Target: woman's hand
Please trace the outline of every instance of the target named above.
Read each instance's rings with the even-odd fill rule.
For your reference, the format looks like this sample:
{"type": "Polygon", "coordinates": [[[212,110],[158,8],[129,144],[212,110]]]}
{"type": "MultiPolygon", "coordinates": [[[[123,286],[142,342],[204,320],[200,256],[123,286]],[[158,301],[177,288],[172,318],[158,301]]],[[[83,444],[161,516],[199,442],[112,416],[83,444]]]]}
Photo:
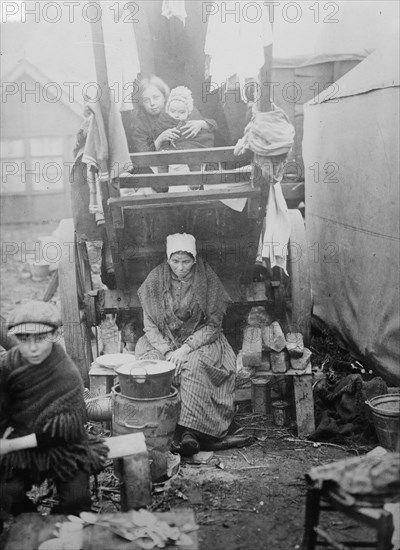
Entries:
{"type": "Polygon", "coordinates": [[[175,371],[175,376],[179,375],[181,371],[183,364],[191,350],[190,346],[184,343],[181,347],[174,351],[166,353],[167,360],[173,362],[176,368],[175,371]]]}
{"type": "Polygon", "coordinates": [[[208,125],[206,121],[204,120],[189,120],[181,127],[182,135],[186,138],[191,138],[197,136],[198,133],[203,129],[207,129],[208,125]]]}
{"type": "Polygon", "coordinates": [[[168,141],[172,141],[175,139],[177,139],[180,135],[179,131],[175,128],[171,128],[166,130],[165,130],[158,136],[154,142],[156,151],[157,150],[159,150],[163,142],[168,141]]]}

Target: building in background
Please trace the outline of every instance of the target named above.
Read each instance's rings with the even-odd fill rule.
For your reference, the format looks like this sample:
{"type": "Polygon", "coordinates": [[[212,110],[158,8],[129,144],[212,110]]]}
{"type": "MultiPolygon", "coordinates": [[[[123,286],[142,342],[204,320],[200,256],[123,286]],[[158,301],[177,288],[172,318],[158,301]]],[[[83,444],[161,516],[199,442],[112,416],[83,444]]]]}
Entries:
{"type": "Polygon", "coordinates": [[[76,101],[69,102],[67,92],[52,79],[26,60],[20,60],[15,66],[3,79],[1,121],[1,161],[2,167],[1,188],[1,220],[2,224],[13,223],[55,221],[71,216],[70,193],[68,184],[76,132],[82,120],[82,106],[76,101]]]}

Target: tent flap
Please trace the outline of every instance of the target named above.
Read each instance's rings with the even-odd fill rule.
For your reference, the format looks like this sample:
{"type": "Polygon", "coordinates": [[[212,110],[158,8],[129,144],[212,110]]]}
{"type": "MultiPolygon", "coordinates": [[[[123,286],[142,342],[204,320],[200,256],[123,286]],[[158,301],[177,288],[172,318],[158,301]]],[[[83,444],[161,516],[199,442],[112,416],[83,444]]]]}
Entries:
{"type": "MultiPolygon", "coordinates": [[[[306,173],[306,223],[309,245],[312,252],[311,273],[315,315],[340,335],[341,339],[361,357],[365,365],[372,368],[390,384],[400,385],[400,318],[399,285],[400,262],[399,251],[399,163],[398,159],[399,141],[399,85],[341,98],[336,101],[306,105],[305,112],[303,150],[306,173]]],[[[345,83],[346,77],[353,79],[352,72],[361,69],[362,63],[341,79],[345,83]]],[[[366,83],[368,75],[362,75],[366,83]]]]}

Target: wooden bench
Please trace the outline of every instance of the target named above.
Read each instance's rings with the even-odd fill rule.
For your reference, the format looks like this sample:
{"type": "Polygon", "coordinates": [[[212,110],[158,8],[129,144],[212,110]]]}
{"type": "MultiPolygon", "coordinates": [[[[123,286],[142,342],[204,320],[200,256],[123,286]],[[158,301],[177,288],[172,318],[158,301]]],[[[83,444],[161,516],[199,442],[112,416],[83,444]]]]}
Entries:
{"type": "Polygon", "coordinates": [[[100,366],[95,362],[93,362],[89,371],[90,389],[90,393],[92,397],[102,396],[110,393],[113,386],[116,375],[113,369],[108,368],[100,366]]]}
{"type": "MultiPolygon", "coordinates": [[[[293,362],[304,362],[303,370],[295,369],[291,368],[284,373],[273,373],[269,366],[264,364],[262,360],[260,366],[256,370],[255,378],[264,378],[273,383],[278,377],[283,377],[290,376],[293,382],[297,429],[299,437],[306,436],[315,430],[314,404],[312,386],[312,378],[311,353],[305,347],[304,357],[299,359],[290,359],[293,368],[293,362]]],[[[236,391],[235,403],[252,399],[252,392],[251,385],[243,388],[236,391]]],[[[271,403],[271,384],[267,384],[267,408],[271,403]]],[[[240,361],[240,354],[238,357],[240,361]]]]}
{"type": "Polygon", "coordinates": [[[331,547],[337,550],[345,550],[350,547],[369,548],[375,548],[378,550],[392,550],[393,521],[392,514],[381,507],[365,507],[346,504],[335,492],[310,486],[307,491],[305,519],[305,527],[301,550],[314,550],[318,546],[331,547]],[[376,541],[351,541],[345,545],[337,541],[327,532],[318,526],[321,511],[333,511],[335,510],[341,512],[347,516],[375,529],[376,533],[376,541]]]}

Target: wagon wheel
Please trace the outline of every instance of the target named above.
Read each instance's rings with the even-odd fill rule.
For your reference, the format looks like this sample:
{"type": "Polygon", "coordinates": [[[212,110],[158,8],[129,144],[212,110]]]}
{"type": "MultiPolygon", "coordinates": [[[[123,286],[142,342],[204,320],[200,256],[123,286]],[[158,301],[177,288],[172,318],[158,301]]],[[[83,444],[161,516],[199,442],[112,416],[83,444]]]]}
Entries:
{"type": "Polygon", "coordinates": [[[299,210],[288,210],[291,223],[291,234],[288,247],[288,260],[287,265],[289,277],[287,289],[289,295],[288,306],[290,310],[291,331],[296,332],[300,332],[303,336],[305,344],[308,345],[310,340],[311,320],[312,303],[308,251],[304,222],[299,210]]]}
{"type": "Polygon", "coordinates": [[[59,289],[63,322],[65,343],[67,352],[79,369],[85,386],[89,387],[88,371],[93,358],[91,343],[91,330],[87,323],[84,308],[86,295],[92,288],[90,269],[86,251],[85,243],[77,243],[76,236],[72,219],[65,219],[60,222],[60,241],[62,248],[62,255],[58,266],[59,284],[59,289]]]}

